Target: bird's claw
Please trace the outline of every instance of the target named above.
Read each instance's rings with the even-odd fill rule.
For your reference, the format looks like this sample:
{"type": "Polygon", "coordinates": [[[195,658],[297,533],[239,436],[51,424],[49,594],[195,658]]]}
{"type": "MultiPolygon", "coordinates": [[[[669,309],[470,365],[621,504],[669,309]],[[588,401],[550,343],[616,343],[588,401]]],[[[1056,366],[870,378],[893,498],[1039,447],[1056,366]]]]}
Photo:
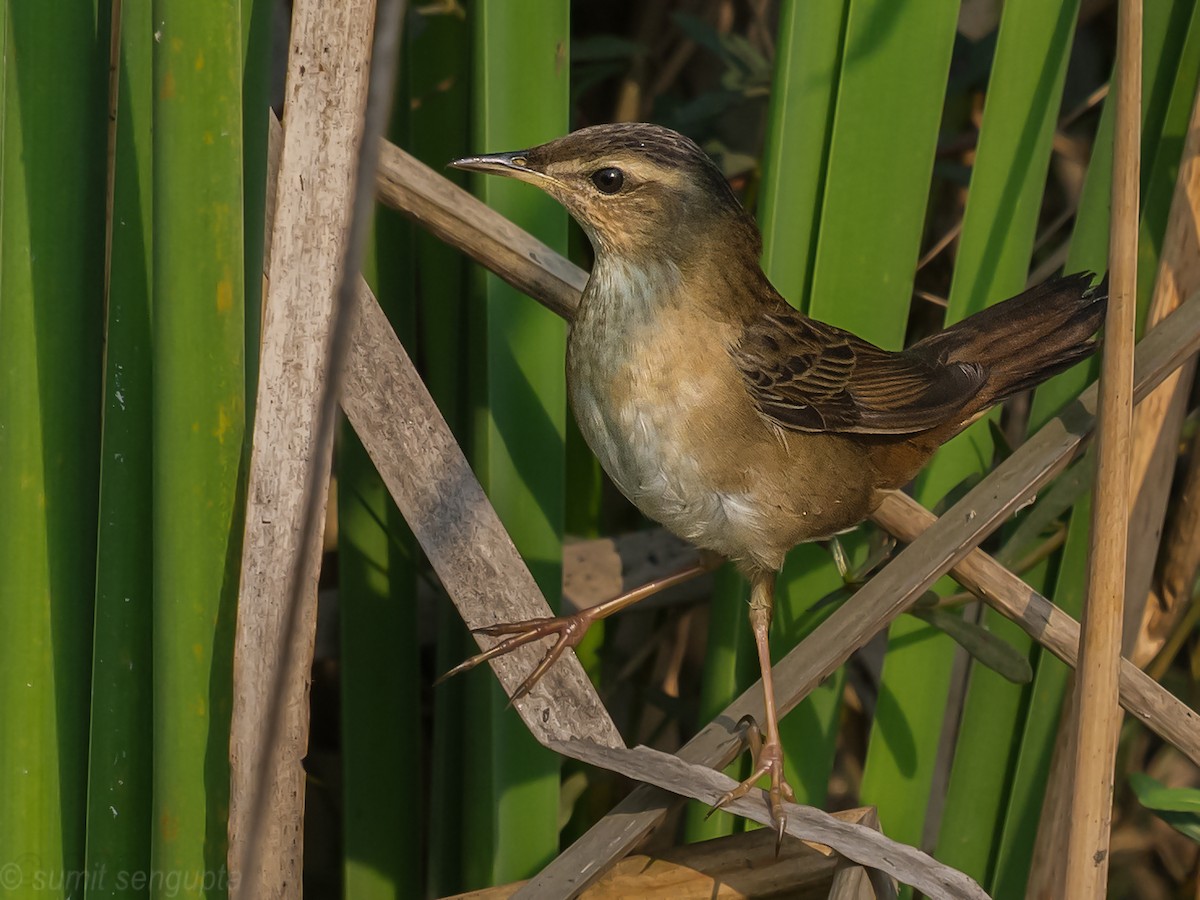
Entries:
{"type": "Polygon", "coordinates": [[[524,645],[546,637],[557,635],[557,639],[539,663],[514,692],[510,698],[509,705],[529,694],[537,682],[568,647],[574,647],[579,644],[591,623],[591,619],[586,610],[569,616],[543,617],[512,623],[504,623],[472,629],[472,633],[505,638],[493,646],[471,657],[449,670],[436,681],[435,685],[491,659],[504,655],[524,645]]]}
{"type": "Polygon", "coordinates": [[[743,731],[743,737],[752,754],[754,768],[750,776],[718,799],[707,813],[706,818],[719,809],[749,793],[763,776],[770,776],[770,786],[767,791],[767,803],[772,825],[776,834],[776,856],[778,856],[788,820],[782,801],[795,802],[795,793],[784,777],[782,748],[777,739],[764,739],[757,722],[749,715],[738,722],[743,731]]]}

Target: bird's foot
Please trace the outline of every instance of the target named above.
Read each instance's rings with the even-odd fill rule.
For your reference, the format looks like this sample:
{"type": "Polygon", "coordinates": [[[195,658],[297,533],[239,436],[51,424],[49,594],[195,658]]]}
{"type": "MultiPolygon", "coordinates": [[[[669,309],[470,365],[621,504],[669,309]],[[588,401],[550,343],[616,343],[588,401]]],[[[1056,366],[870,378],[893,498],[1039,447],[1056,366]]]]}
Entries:
{"type": "Polygon", "coordinates": [[[754,768],[749,777],[717,800],[709,811],[709,815],[731,802],[746,795],[756,786],[756,782],[764,776],[769,776],[770,784],[767,794],[767,803],[773,828],[776,834],[776,854],[777,856],[786,829],[787,820],[782,801],[795,802],[795,793],[784,777],[784,757],[782,747],[777,737],[764,739],[757,722],[751,716],[745,716],[738,724],[744,731],[744,736],[752,754],[754,768]]]}
{"type": "Polygon", "coordinates": [[[844,584],[848,588],[857,588],[866,583],[872,573],[880,566],[889,559],[896,546],[896,539],[880,529],[872,531],[868,545],[866,558],[858,566],[852,565],[844,547],[836,535],[828,540],[827,545],[844,584]]]}
{"type": "Polygon", "coordinates": [[[586,609],[569,616],[544,617],[511,623],[505,623],[473,629],[473,633],[505,638],[494,646],[462,662],[440,677],[435,683],[439,684],[452,676],[473,668],[481,663],[510,652],[521,646],[543,638],[557,635],[557,639],[540,662],[511,696],[510,704],[527,695],[537,682],[568,647],[573,648],[579,644],[595,617],[591,611],[586,609]]]}
{"type": "Polygon", "coordinates": [[[510,704],[528,694],[537,682],[568,647],[576,647],[582,640],[590,625],[666,588],[679,584],[714,568],[721,561],[716,556],[702,552],[700,559],[679,571],[568,616],[543,617],[512,623],[499,624],[475,629],[473,633],[505,638],[494,646],[466,660],[438,679],[439,683],[460,672],[473,668],[481,663],[507,653],[526,644],[546,637],[557,636],[556,640],[540,662],[512,695],[510,704]]]}

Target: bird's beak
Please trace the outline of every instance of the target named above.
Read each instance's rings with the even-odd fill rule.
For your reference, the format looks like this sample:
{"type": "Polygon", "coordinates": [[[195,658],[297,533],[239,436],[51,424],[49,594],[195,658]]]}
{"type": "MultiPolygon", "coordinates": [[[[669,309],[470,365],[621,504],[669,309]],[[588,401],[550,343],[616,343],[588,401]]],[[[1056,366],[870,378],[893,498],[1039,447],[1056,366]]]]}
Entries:
{"type": "Polygon", "coordinates": [[[535,184],[546,181],[548,176],[528,166],[527,158],[528,150],[461,158],[453,161],[448,165],[458,169],[502,175],[535,184]]]}

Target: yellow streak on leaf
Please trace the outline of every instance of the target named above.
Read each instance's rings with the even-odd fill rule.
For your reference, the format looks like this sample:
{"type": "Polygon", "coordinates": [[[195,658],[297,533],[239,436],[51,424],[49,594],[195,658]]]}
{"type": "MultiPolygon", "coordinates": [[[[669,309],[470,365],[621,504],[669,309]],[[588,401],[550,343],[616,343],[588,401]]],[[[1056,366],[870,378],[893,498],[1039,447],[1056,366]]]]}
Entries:
{"type": "Polygon", "coordinates": [[[229,414],[225,406],[222,405],[218,407],[218,419],[217,426],[212,433],[218,440],[223,445],[226,436],[229,432],[233,422],[232,418],[229,414]]]}
{"type": "Polygon", "coordinates": [[[233,287],[232,280],[227,276],[221,278],[217,285],[216,298],[216,306],[218,313],[229,313],[233,306],[233,287]]]}
{"type": "Polygon", "coordinates": [[[177,839],[179,835],[179,819],[168,811],[164,811],[160,817],[160,834],[165,841],[173,841],[177,839]]]}

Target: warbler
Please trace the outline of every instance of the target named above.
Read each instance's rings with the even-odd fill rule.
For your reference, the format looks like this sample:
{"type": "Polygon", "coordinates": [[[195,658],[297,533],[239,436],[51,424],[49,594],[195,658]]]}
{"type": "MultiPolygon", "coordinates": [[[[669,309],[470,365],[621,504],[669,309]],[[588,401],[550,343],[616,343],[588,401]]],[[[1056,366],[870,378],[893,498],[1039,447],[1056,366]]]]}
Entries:
{"type": "MultiPolygon", "coordinates": [[[[770,780],[768,807],[780,839],[787,824],[782,803],[794,796],[784,777],[768,643],[776,578],[788,550],[802,542],[828,538],[866,519],[886,493],[906,486],[937,448],[994,405],[1069,367],[1094,352],[1108,294],[1089,272],[1055,279],[977,313],[898,352],[883,349],[847,331],[811,318],[790,306],[761,271],[761,233],[713,161],[690,138],[651,123],[591,126],[531,149],[459,159],[452,166],[526,181],[557,199],[579,223],[592,244],[596,259],[568,335],[566,369],[569,399],[582,434],[611,480],[642,512],[701,549],[736,563],[751,583],[749,614],[762,672],[767,722],[751,775],[715,805],[743,796],[765,774],[770,780]]],[[[523,695],[567,646],[575,646],[589,624],[649,593],[641,589],[580,613],[480,629],[506,639],[451,671],[450,675],[530,641],[553,635],[559,638],[518,692],[523,695]]]]}

